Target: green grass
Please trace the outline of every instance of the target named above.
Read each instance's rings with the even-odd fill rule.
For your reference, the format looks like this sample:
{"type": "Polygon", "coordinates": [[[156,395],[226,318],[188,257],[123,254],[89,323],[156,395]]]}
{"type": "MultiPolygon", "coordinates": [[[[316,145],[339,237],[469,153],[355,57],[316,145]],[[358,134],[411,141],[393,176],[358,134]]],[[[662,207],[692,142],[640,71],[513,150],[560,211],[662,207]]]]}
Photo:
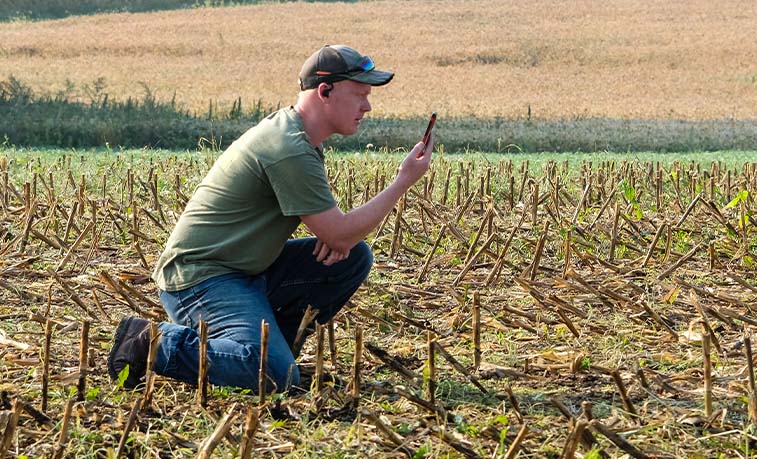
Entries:
{"type": "MultiPolygon", "coordinates": [[[[530,154],[489,152],[478,150],[470,150],[465,152],[453,153],[435,151],[435,163],[468,163],[495,164],[500,161],[513,161],[513,167],[519,169],[527,162],[531,170],[539,170],[550,161],[560,164],[566,163],[573,174],[582,163],[590,161],[596,164],[607,161],[624,161],[640,163],[657,162],[668,168],[675,164],[698,164],[702,167],[709,167],[711,162],[721,163],[724,168],[735,168],[757,157],[757,151],[742,150],[707,152],[681,152],[661,154],[657,152],[630,152],[624,153],[600,152],[543,152],[530,154]]],[[[36,162],[41,166],[48,167],[44,162],[66,161],[70,164],[78,162],[84,174],[96,177],[118,157],[136,169],[156,158],[165,159],[174,157],[180,160],[191,162],[204,162],[210,165],[221,152],[213,148],[176,150],[156,148],[95,147],[82,149],[34,147],[22,147],[6,143],[0,145],[0,154],[15,162],[19,168],[13,172],[31,177],[28,173],[36,162]]],[[[326,151],[326,158],[337,160],[336,168],[347,164],[358,165],[370,163],[372,173],[377,168],[390,174],[406,153],[402,151],[391,151],[384,149],[380,151],[343,149],[332,148],[326,151]]]]}

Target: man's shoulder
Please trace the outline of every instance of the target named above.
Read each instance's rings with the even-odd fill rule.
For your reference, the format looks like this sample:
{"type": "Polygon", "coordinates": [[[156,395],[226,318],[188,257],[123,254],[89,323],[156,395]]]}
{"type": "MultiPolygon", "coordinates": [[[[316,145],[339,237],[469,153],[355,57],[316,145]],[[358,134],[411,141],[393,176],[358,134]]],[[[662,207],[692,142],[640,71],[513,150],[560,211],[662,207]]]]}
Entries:
{"type": "Polygon", "coordinates": [[[292,108],[288,107],[272,113],[240,137],[230,148],[244,154],[250,155],[258,160],[265,166],[287,159],[303,155],[317,154],[316,150],[309,141],[301,121],[292,108]]]}

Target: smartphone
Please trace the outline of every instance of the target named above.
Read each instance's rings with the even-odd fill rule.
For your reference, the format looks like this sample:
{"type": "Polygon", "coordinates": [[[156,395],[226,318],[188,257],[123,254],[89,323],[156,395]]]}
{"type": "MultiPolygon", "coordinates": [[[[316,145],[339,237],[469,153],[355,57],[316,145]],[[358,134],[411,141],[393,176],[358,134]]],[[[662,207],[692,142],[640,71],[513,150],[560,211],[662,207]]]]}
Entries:
{"type": "Polygon", "coordinates": [[[431,132],[435,124],[436,119],[437,115],[435,111],[431,115],[431,117],[428,125],[422,140],[424,144],[428,143],[430,139],[431,132]]]}
{"type": "Polygon", "coordinates": [[[423,145],[424,143],[424,148],[420,154],[419,157],[423,156],[425,153],[425,147],[430,140],[431,133],[436,121],[437,113],[433,112],[430,119],[426,130],[422,139],[423,145]]]}

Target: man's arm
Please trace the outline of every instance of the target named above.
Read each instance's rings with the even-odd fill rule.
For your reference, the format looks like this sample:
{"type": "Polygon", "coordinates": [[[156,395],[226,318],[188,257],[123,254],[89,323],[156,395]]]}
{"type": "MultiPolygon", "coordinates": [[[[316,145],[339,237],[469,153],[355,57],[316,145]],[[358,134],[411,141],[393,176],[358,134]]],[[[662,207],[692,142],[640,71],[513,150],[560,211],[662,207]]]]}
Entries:
{"type": "Polygon", "coordinates": [[[375,228],[392,209],[401,196],[418,180],[423,176],[428,169],[434,143],[432,139],[427,146],[419,141],[404,160],[394,181],[386,188],[369,201],[361,206],[346,213],[337,207],[328,210],[317,214],[300,216],[301,220],[316,237],[332,251],[342,254],[346,254],[374,228],[375,228]],[[417,156],[426,149],[425,155],[417,156]]]}

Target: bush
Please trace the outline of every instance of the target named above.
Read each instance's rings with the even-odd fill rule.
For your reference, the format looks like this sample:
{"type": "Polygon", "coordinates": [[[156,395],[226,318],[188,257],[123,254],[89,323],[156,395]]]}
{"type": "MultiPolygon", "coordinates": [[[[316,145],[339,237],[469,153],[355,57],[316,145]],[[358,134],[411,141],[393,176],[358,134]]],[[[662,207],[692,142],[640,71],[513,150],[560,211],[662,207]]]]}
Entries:
{"type": "MultiPolygon", "coordinates": [[[[295,0],[4,0],[0,5],[0,21],[5,21],[17,19],[28,20],[53,19],[62,18],[73,15],[95,14],[121,12],[142,12],[199,7],[215,7],[236,5],[294,1],[295,0]]],[[[336,0],[319,0],[323,1],[338,1],[336,0]]]]}
{"type": "Polygon", "coordinates": [[[33,146],[84,147],[108,145],[130,147],[141,147],[146,146],[182,149],[196,148],[200,139],[234,139],[277,107],[265,107],[259,102],[248,112],[241,112],[241,101],[236,102],[231,112],[210,117],[200,117],[176,107],[174,102],[161,102],[156,100],[148,89],[143,100],[110,101],[103,91],[96,91],[96,99],[86,103],[70,101],[65,94],[49,95],[36,95],[24,84],[12,77],[0,84],[0,137],[5,136],[11,144],[33,146]]]}
{"type": "MultiPolygon", "coordinates": [[[[146,86],[142,100],[111,101],[100,79],[82,90],[90,99],[87,103],[69,100],[74,88],[54,95],[38,94],[12,76],[7,81],[0,82],[0,138],[19,146],[95,147],[106,145],[139,148],[146,146],[169,149],[195,149],[201,143],[222,149],[278,107],[265,105],[259,100],[246,111],[240,98],[227,111],[212,104],[211,113],[195,114],[177,107],[174,101],[160,102],[146,86]]],[[[675,120],[632,120],[601,118],[541,121],[467,118],[445,118],[441,115],[437,124],[436,139],[448,152],[475,151],[498,152],[650,151],[669,152],[735,150],[752,150],[757,143],[757,120],[719,120],[697,121],[675,120]]],[[[410,147],[420,140],[427,122],[425,118],[384,118],[368,117],[357,135],[348,137],[334,136],[327,142],[328,146],[346,150],[363,150],[369,144],[390,149],[410,147]]]]}

